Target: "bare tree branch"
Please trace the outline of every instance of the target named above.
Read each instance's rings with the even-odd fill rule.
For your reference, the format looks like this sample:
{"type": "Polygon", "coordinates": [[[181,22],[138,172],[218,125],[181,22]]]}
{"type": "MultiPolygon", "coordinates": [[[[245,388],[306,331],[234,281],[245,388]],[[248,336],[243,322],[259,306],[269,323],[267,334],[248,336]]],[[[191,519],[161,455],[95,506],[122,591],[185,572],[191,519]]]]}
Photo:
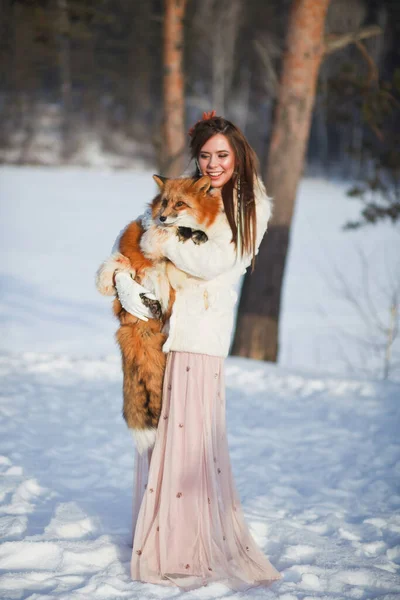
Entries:
{"type": "Polygon", "coordinates": [[[271,35],[267,36],[259,36],[254,40],[253,44],[256,52],[263,66],[265,73],[264,83],[267,93],[275,97],[276,95],[279,83],[278,73],[276,69],[276,59],[280,56],[282,49],[277,41],[273,39],[271,35]]]}
{"type": "Polygon", "coordinates": [[[376,307],[373,302],[371,297],[370,282],[370,269],[367,258],[364,252],[363,253],[359,247],[358,249],[358,254],[362,268],[363,290],[364,290],[365,298],[368,309],[372,323],[374,324],[377,330],[386,335],[387,331],[387,327],[384,324],[380,318],[376,307]]]}
{"type": "Polygon", "coordinates": [[[379,72],[376,64],[371,56],[368,51],[365,45],[359,39],[355,43],[356,47],[358,48],[365,59],[368,65],[369,71],[369,76],[367,81],[367,85],[370,86],[373,81],[378,82],[379,80],[379,72]]]}
{"type": "Polygon", "coordinates": [[[372,25],[362,28],[357,31],[339,35],[333,34],[328,35],[325,40],[325,47],[324,54],[327,55],[343,48],[352,43],[356,43],[361,40],[377,36],[383,34],[383,29],[377,25],[372,25]]]}
{"type": "MultiPolygon", "coordinates": [[[[364,330],[362,334],[346,331],[344,327],[339,323],[332,321],[331,316],[322,306],[318,305],[318,312],[327,318],[330,325],[334,325],[336,334],[340,333],[340,338],[357,344],[359,353],[357,367],[350,359],[345,349],[345,343],[338,342],[342,360],[352,372],[356,370],[363,371],[362,365],[366,365],[369,361],[367,355],[363,361],[361,354],[366,352],[370,356],[374,355],[383,368],[379,368],[379,374],[387,380],[396,370],[394,362],[395,344],[399,334],[399,321],[400,275],[398,267],[394,272],[389,267],[386,252],[385,256],[385,273],[389,283],[389,289],[383,288],[382,283],[377,281],[366,254],[359,248],[357,248],[359,263],[360,285],[357,285],[355,280],[348,279],[341,271],[332,256],[328,256],[330,264],[330,272],[329,287],[337,296],[347,301],[363,324],[364,330]],[[371,284],[383,291],[384,304],[389,303],[387,307],[389,314],[388,324],[386,325],[383,320],[382,312],[376,302],[383,302],[380,300],[374,301],[374,294],[372,294],[371,284]]],[[[326,278],[326,270],[322,269],[319,263],[314,261],[315,266],[325,280],[326,278]]]]}

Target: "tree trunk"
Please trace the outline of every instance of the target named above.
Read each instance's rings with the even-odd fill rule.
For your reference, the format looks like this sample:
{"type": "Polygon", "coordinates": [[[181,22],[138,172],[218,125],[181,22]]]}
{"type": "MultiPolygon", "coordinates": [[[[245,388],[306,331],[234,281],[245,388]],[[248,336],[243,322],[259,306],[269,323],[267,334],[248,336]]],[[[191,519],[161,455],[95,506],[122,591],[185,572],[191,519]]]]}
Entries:
{"type": "Polygon", "coordinates": [[[218,2],[214,3],[214,9],[211,18],[215,19],[213,25],[207,24],[207,28],[209,36],[208,44],[212,45],[211,67],[212,65],[212,106],[218,114],[224,115],[229,104],[229,100],[232,89],[232,84],[235,68],[235,50],[240,24],[240,19],[242,7],[242,3],[238,0],[221,0],[218,2]]]}
{"type": "Polygon", "coordinates": [[[329,0],[294,0],[290,11],[286,49],[283,61],[279,92],[266,169],[267,192],[274,198],[274,210],[268,231],[261,245],[257,259],[255,273],[246,273],[239,307],[237,327],[232,354],[276,362],[278,354],[278,330],[283,278],[290,237],[290,229],[298,184],[302,172],[311,123],[318,73],[324,51],[324,26],[329,0]]]}
{"type": "Polygon", "coordinates": [[[186,4],[186,0],[165,0],[164,29],[164,76],[163,80],[164,108],[164,121],[162,163],[163,175],[167,175],[172,177],[181,175],[185,167],[185,152],[186,144],[184,110],[184,91],[183,58],[184,35],[183,22],[186,4]]]}
{"type": "Polygon", "coordinates": [[[152,22],[152,3],[148,2],[130,3],[132,29],[129,37],[128,56],[128,70],[127,75],[131,81],[131,85],[123,88],[128,96],[126,101],[127,109],[127,123],[123,125],[127,130],[132,138],[147,145],[149,141],[149,131],[152,127],[155,104],[152,97],[152,80],[155,67],[162,55],[161,49],[158,56],[153,46],[154,42],[150,34],[152,22]]]}
{"type": "Polygon", "coordinates": [[[57,0],[56,4],[58,12],[58,31],[59,53],[60,87],[62,106],[62,122],[61,126],[62,142],[62,158],[67,161],[71,156],[73,152],[72,127],[72,90],[71,71],[70,48],[70,31],[68,9],[68,0],[57,0]]]}

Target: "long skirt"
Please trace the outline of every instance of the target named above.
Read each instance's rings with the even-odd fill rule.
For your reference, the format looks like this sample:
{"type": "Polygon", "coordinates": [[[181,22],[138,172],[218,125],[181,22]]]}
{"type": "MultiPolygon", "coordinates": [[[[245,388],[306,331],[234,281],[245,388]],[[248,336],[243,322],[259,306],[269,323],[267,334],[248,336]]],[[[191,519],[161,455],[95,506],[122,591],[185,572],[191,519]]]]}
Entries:
{"type": "Polygon", "coordinates": [[[232,474],[226,432],[225,407],[224,358],[185,352],[169,352],[164,380],[162,413],[159,421],[154,448],[141,456],[136,450],[135,463],[133,513],[133,547],[131,563],[131,578],[136,580],[169,586],[176,585],[185,590],[194,589],[218,580],[234,590],[243,590],[253,586],[268,585],[283,577],[271,564],[255,542],[246,523],[232,474]]]}

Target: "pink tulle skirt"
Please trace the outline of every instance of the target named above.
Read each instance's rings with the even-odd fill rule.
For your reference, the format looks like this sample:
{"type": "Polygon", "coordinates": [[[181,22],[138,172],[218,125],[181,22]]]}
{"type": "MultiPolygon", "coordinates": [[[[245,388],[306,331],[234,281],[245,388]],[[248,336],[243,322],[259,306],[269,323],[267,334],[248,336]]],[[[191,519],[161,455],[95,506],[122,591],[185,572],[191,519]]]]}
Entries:
{"type": "Polygon", "coordinates": [[[224,358],[184,352],[170,352],[167,361],[163,393],[163,407],[154,448],[142,456],[136,452],[133,512],[133,547],[131,565],[131,579],[163,585],[176,585],[186,590],[197,588],[218,580],[236,591],[259,585],[267,585],[282,578],[281,574],[273,567],[253,539],[246,524],[232,474],[226,432],[225,409],[224,358]]]}

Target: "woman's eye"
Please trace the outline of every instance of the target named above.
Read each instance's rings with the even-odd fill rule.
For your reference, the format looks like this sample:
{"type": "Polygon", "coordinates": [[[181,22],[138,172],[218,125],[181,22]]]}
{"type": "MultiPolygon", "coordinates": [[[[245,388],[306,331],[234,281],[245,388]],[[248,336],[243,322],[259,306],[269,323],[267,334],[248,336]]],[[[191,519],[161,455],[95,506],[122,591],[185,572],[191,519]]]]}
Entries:
{"type": "Polygon", "coordinates": [[[219,156],[219,158],[225,158],[229,155],[227,154],[221,154],[217,156],[219,156]]]}

